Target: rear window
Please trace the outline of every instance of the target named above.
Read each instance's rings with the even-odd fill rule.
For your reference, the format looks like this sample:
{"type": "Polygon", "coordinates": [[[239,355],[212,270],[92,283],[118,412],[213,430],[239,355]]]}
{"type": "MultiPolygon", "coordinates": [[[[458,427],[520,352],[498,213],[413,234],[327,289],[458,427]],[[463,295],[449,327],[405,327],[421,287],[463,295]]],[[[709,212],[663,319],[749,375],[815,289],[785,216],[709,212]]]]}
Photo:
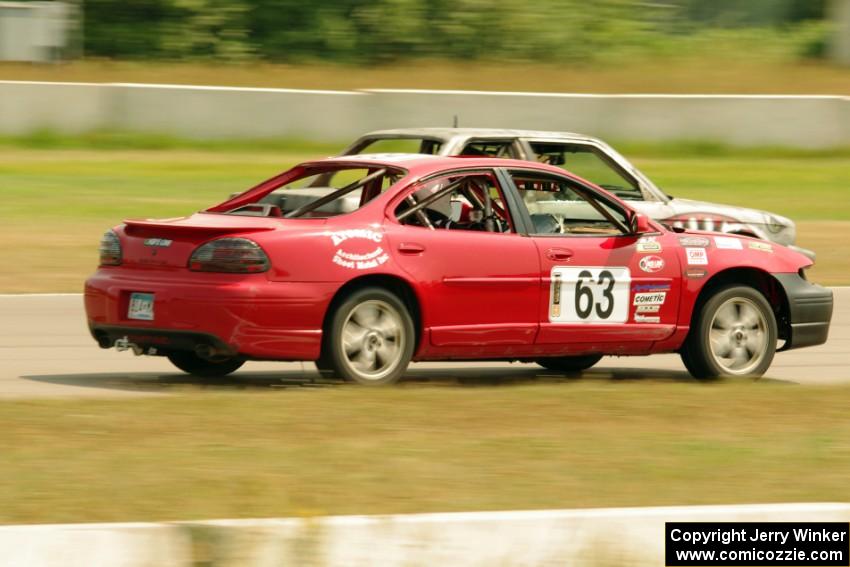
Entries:
{"type": "Polygon", "coordinates": [[[304,174],[257,196],[254,200],[247,203],[241,203],[235,208],[223,211],[227,214],[251,216],[264,216],[294,218],[325,218],[353,212],[371,201],[396,183],[404,174],[403,170],[381,166],[340,166],[307,169],[304,174]]]}

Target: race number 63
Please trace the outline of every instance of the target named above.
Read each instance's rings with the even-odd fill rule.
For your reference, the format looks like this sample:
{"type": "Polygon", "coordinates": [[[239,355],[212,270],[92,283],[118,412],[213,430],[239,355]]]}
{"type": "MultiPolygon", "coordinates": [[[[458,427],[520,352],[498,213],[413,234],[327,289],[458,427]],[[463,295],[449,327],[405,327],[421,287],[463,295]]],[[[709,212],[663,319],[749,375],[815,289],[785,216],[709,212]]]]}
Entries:
{"type": "Polygon", "coordinates": [[[624,267],[554,267],[551,273],[551,284],[549,298],[549,321],[555,323],[623,323],[627,321],[629,308],[629,289],[631,280],[629,269],[624,267]]]}

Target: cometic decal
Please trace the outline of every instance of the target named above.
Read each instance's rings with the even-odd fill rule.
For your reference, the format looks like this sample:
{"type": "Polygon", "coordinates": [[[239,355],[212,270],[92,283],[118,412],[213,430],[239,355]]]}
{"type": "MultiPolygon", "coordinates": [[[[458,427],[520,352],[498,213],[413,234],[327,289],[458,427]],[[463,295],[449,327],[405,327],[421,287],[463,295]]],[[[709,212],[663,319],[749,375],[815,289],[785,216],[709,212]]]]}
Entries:
{"type": "Polygon", "coordinates": [[[633,299],[633,305],[637,306],[642,305],[662,305],[666,298],[666,292],[644,292],[642,293],[635,293],[633,299]]]}

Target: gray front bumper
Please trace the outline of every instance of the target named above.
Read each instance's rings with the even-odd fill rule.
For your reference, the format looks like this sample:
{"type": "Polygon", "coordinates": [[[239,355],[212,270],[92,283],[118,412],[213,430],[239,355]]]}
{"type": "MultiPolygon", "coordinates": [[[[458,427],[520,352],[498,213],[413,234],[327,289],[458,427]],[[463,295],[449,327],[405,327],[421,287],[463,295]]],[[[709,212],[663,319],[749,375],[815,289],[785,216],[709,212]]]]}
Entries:
{"type": "Polygon", "coordinates": [[[789,325],[787,341],[781,350],[787,350],[826,343],[833,309],[833,291],[809,282],[796,274],[773,274],[782,286],[788,301],[789,315],[789,325]]]}

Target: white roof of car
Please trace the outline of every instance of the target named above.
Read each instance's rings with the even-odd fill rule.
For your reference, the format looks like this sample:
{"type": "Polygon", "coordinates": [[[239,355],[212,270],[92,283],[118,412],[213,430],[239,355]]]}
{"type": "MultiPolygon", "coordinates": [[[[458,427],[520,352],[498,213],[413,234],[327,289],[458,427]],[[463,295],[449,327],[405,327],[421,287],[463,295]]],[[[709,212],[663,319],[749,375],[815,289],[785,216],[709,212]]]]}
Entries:
{"type": "Polygon", "coordinates": [[[476,137],[529,138],[560,139],[593,139],[592,137],[578,133],[529,130],[511,129],[477,128],[423,127],[425,128],[407,128],[380,130],[367,133],[363,137],[379,136],[384,137],[402,137],[406,136],[419,137],[430,137],[442,139],[448,139],[456,137],[472,138],[476,137]]]}

